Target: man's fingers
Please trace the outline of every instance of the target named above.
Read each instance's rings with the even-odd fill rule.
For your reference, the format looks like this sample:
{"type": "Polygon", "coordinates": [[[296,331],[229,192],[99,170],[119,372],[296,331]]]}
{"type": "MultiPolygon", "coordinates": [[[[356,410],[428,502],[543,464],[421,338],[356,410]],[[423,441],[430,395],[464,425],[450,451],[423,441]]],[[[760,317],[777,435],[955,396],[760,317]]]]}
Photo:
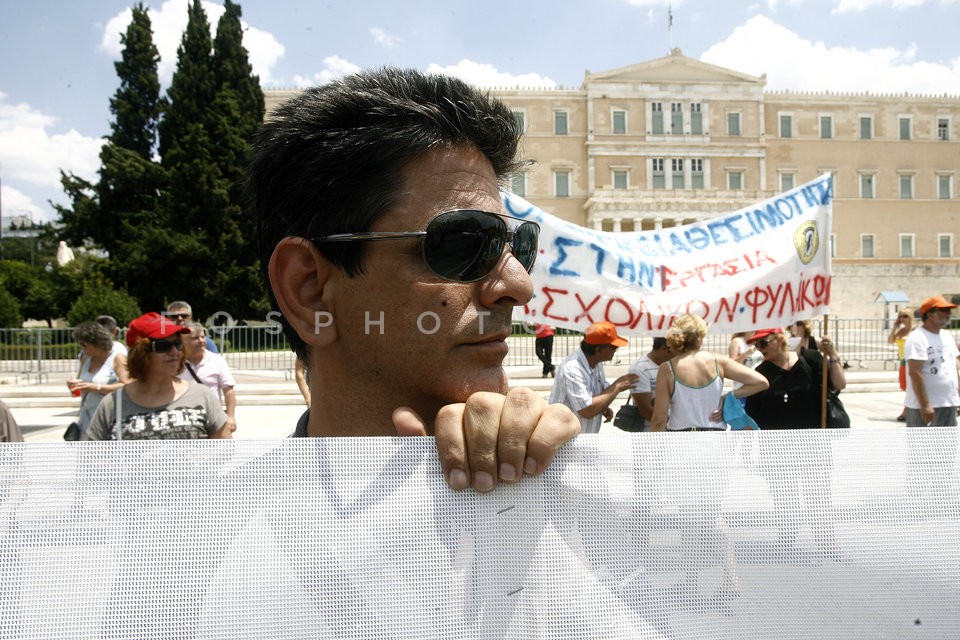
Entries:
{"type": "Polygon", "coordinates": [[[508,392],[503,407],[497,444],[497,479],[506,482],[516,482],[522,478],[527,460],[527,450],[528,442],[541,417],[546,404],[542,397],[527,388],[513,388],[508,392]]]}
{"type": "Polygon", "coordinates": [[[428,435],[426,426],[422,418],[414,411],[407,407],[399,407],[392,412],[392,419],[396,432],[398,436],[424,436],[428,435]]]}
{"type": "Polygon", "coordinates": [[[467,455],[467,448],[464,436],[463,422],[466,405],[461,403],[444,406],[438,413],[434,424],[435,441],[443,474],[451,488],[458,491],[468,488],[471,480],[467,455]]]}
{"type": "Polygon", "coordinates": [[[560,447],[578,434],[581,428],[580,421],[569,408],[561,404],[553,404],[545,407],[536,428],[528,441],[526,459],[524,466],[524,472],[529,475],[539,475],[550,465],[560,447]]]}

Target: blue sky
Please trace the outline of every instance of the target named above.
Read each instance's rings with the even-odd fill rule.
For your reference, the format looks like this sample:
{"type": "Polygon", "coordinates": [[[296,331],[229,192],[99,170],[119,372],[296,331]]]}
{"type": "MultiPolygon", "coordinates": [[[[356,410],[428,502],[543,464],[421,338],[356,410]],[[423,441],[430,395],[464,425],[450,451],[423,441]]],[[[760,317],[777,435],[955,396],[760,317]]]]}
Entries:
{"type": "MultiPolygon", "coordinates": [[[[265,88],[288,88],[319,83],[352,70],[388,64],[454,73],[482,86],[579,86],[586,70],[596,72],[660,57],[676,46],[691,57],[756,75],[766,73],[769,89],[931,93],[960,95],[960,0],[769,0],[752,4],[722,0],[671,1],[673,28],[667,32],[667,0],[542,0],[466,2],[459,0],[327,0],[251,0],[242,3],[246,48],[265,88]]],[[[101,138],[109,132],[109,100],[118,86],[113,63],[120,55],[119,35],[126,27],[132,2],[121,0],[77,0],[68,4],[51,0],[1,0],[0,11],[0,161],[3,217],[31,214],[38,221],[55,217],[48,201],[67,203],[59,187],[59,169],[95,180],[101,138]]],[[[176,61],[176,49],[186,22],[187,0],[148,1],[161,60],[161,81],[168,82],[176,61]]],[[[212,26],[222,12],[221,3],[203,2],[212,26]]]]}

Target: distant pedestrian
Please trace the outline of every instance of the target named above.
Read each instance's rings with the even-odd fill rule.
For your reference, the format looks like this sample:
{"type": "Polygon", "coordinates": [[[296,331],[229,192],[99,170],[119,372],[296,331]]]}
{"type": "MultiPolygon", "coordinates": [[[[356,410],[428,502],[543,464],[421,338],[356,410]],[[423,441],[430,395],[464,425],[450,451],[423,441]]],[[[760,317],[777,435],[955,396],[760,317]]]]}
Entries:
{"type": "MultiPolygon", "coordinates": [[[[898,372],[899,383],[902,391],[906,391],[907,385],[907,372],[905,354],[905,345],[906,339],[913,328],[913,314],[911,308],[905,308],[899,311],[896,321],[889,334],[887,340],[888,344],[896,344],[899,363],[898,372]]],[[[906,418],[906,405],[904,405],[903,409],[896,421],[904,422],[906,418]]]]}
{"type": "Polygon", "coordinates": [[[553,376],[556,368],[552,363],[552,349],[555,332],[551,326],[544,324],[536,325],[535,342],[536,357],[543,363],[542,377],[553,376]]]}

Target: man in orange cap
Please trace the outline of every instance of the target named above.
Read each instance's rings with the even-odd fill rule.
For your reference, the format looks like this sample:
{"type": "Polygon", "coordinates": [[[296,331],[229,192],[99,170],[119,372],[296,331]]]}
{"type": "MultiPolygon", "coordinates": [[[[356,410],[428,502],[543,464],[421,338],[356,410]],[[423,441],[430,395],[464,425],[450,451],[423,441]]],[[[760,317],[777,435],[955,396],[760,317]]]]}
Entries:
{"type": "Polygon", "coordinates": [[[935,296],[925,299],[919,308],[922,324],[910,333],[904,346],[904,356],[907,362],[906,427],[933,426],[957,426],[957,406],[959,405],[957,359],[960,353],[952,335],[944,329],[949,325],[952,311],[957,305],[947,301],[941,296],[935,296]]]}
{"type": "Polygon", "coordinates": [[[557,368],[556,377],[549,400],[551,404],[562,403],[575,412],[580,420],[582,433],[599,433],[602,419],[609,422],[614,417],[610,405],[619,393],[630,388],[638,382],[638,375],[630,373],[620,377],[608,385],[604,372],[603,362],[612,360],[618,348],[627,344],[627,340],[617,335],[615,326],[609,322],[597,322],[587,328],[579,349],[565,358],[557,368]]]}

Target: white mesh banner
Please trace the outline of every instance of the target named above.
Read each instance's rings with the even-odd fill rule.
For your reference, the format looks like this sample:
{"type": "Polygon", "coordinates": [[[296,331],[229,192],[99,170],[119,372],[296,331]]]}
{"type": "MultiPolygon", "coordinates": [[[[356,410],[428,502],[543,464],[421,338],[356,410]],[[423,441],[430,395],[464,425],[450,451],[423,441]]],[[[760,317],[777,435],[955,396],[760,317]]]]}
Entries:
{"type": "Polygon", "coordinates": [[[37,443],[0,445],[0,639],[29,638],[525,638],[872,638],[953,638],[960,632],[960,503],[956,429],[653,434],[582,436],[565,448],[546,475],[484,495],[450,492],[440,475],[432,439],[346,438],[251,442],[37,443]]]}

